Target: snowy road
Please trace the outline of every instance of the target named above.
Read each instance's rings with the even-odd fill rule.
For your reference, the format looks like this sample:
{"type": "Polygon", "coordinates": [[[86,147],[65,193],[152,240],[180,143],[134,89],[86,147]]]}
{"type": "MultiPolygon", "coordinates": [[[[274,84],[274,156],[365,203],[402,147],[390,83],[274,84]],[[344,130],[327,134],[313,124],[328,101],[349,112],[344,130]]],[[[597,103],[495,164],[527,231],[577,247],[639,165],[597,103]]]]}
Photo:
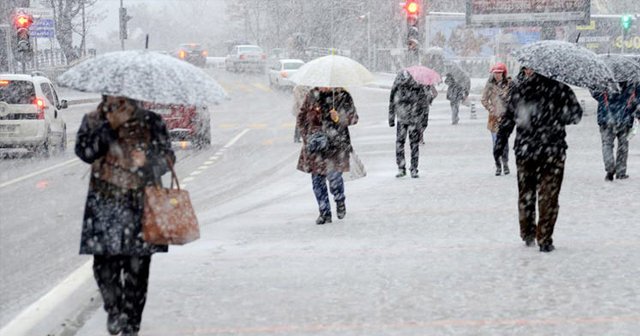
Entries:
{"type": "MultiPolygon", "coordinates": [[[[421,178],[395,180],[394,131],[386,125],[387,90],[359,89],[353,91],[361,122],[352,129],[354,147],[367,167],[368,177],[346,183],[347,218],[319,227],[313,223],[318,213],[308,176],[294,170],[300,146],[292,143],[293,119],[289,112],[291,98],[285,93],[272,92],[259,77],[249,75],[238,78],[222,73],[221,82],[231,92],[232,100],[213,109],[214,145],[207,151],[179,150],[179,176],[190,192],[200,219],[203,238],[183,247],[172,247],[170,253],[155,256],[141,335],[636,335],[640,329],[640,231],[636,228],[640,214],[640,139],[633,140],[629,159],[629,181],[604,183],[599,136],[593,113],[578,126],[568,128],[569,147],[564,183],[560,198],[561,211],[554,236],[557,249],[551,255],[526,247],[518,239],[515,175],[494,177],[489,134],[485,127],[486,112],[479,111],[479,120],[469,120],[468,109],[462,109],[460,125],[451,127],[448,105],[441,95],[434,104],[426,137],[427,144],[421,148],[421,178]],[[238,140],[222,152],[232,139],[238,140]]],[[[37,254],[70,269],[89,258],[76,256],[82,202],[87,180],[80,178],[87,171],[81,164],[52,176],[50,185],[65,185],[50,191],[68,209],[57,219],[54,212],[42,216],[43,225],[68,227],[61,251],[37,254]]],[[[10,275],[16,284],[34,275],[14,266],[16,273],[4,272],[5,261],[27,266],[36,260],[23,258],[17,253],[4,259],[9,241],[2,230],[2,276],[10,275]]],[[[104,335],[105,313],[98,309],[76,334],[82,336],[104,335]]],[[[42,282],[48,286],[4,288],[3,293],[17,294],[17,300],[32,299],[55,284],[53,278],[42,282]]],[[[28,201],[38,181],[15,185],[13,193],[22,193],[14,207],[32,204],[28,201]]],[[[22,224],[33,223],[33,210],[15,211],[22,224]]],[[[3,322],[7,306],[2,299],[3,322]]]]}

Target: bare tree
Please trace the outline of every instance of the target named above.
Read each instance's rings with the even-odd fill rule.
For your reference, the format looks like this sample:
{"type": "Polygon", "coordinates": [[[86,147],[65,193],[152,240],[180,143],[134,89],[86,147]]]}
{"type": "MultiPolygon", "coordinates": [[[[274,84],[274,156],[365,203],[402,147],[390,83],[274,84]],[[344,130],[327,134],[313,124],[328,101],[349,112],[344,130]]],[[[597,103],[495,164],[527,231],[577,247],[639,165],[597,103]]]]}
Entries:
{"type": "Polygon", "coordinates": [[[73,36],[74,30],[77,30],[77,24],[74,24],[74,20],[81,12],[84,8],[85,10],[95,4],[98,0],[43,0],[43,4],[47,5],[48,7],[52,8],[55,20],[56,36],[58,42],[67,60],[67,62],[72,63],[80,57],[80,53],[73,47],[73,36]]]}

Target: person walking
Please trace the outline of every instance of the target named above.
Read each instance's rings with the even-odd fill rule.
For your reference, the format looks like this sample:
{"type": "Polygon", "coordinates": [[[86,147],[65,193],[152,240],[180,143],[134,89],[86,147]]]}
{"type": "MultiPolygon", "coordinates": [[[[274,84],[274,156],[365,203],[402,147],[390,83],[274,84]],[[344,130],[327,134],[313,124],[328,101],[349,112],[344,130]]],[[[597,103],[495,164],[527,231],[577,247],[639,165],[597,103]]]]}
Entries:
{"type": "Polygon", "coordinates": [[[359,118],[351,96],[344,88],[317,87],[310,90],[298,115],[296,124],[300,132],[303,143],[298,162],[297,169],[303,172],[312,174],[312,188],[319,207],[319,215],[315,224],[332,223],[332,216],[327,187],[327,183],[336,203],[336,212],[338,219],[343,219],[346,214],[344,183],[342,174],[350,169],[349,161],[352,150],[350,135],[348,127],[357,124],[359,118]]]}
{"type": "Polygon", "coordinates": [[[451,73],[447,73],[445,77],[445,83],[448,87],[446,97],[450,102],[452,113],[452,125],[457,125],[459,121],[459,108],[461,103],[467,97],[469,93],[466,89],[464,85],[456,80],[455,76],[451,73]]]}
{"type": "Polygon", "coordinates": [[[91,164],[91,174],[81,234],[80,254],[94,255],[93,273],[104,302],[104,308],[108,315],[106,328],[111,335],[137,335],[139,330],[146,299],[150,264],[152,253],[168,251],[167,245],[153,245],[145,242],[142,237],[142,224],[144,193],[144,186],[161,184],[161,177],[175,160],[166,126],[159,115],[138,107],[138,102],[124,97],[104,96],[97,110],[84,116],[77,134],[75,153],[82,161],[91,164]]]}
{"type": "MultiPolygon", "coordinates": [[[[300,112],[303,103],[310,89],[309,87],[300,85],[296,85],[293,89],[293,98],[294,100],[292,108],[292,112],[293,116],[297,118],[297,117],[300,112]]],[[[299,129],[296,124],[294,131],[294,143],[299,143],[302,141],[299,129]]]]}
{"type": "Polygon", "coordinates": [[[605,91],[600,92],[592,91],[592,96],[598,101],[597,116],[597,120],[601,134],[602,148],[602,152],[606,175],[605,176],[605,181],[613,181],[614,177],[621,180],[627,179],[627,160],[629,148],[629,136],[633,126],[634,117],[640,118],[640,113],[638,111],[637,82],[619,82],[620,92],[612,93],[605,91]],[[617,151],[614,157],[614,148],[617,139],[617,151]]]}
{"type": "Polygon", "coordinates": [[[516,136],[514,144],[514,152],[516,160],[518,187],[518,200],[520,236],[527,246],[534,246],[536,239],[541,252],[550,252],[554,250],[552,235],[559,211],[559,195],[563,179],[567,147],[565,126],[579,123],[582,117],[583,111],[574,93],[569,86],[535,73],[533,69],[523,68],[519,78],[523,79],[515,84],[512,90],[511,98],[505,114],[501,120],[497,135],[497,140],[494,152],[496,156],[501,156],[508,144],[508,139],[514,128],[516,128],[516,136]],[[536,199],[539,213],[536,217],[536,199]]]}
{"type": "Polygon", "coordinates": [[[397,75],[391,90],[389,108],[388,122],[390,127],[396,127],[396,161],[398,168],[398,172],[396,177],[400,178],[406,176],[405,142],[408,134],[411,150],[411,161],[410,172],[412,178],[418,178],[419,146],[422,135],[428,125],[429,107],[434,98],[432,87],[423,85],[414,80],[412,76],[404,69],[397,75]]]}
{"type": "MultiPolygon", "coordinates": [[[[506,110],[510,98],[511,84],[511,79],[508,75],[507,67],[504,63],[498,62],[492,67],[490,71],[492,75],[485,86],[481,100],[482,104],[488,112],[488,118],[487,129],[491,132],[493,147],[492,152],[495,152],[496,141],[498,128],[500,121],[506,110]]],[[[503,153],[497,153],[501,155],[494,155],[494,159],[496,170],[494,175],[499,176],[504,172],[507,176],[510,172],[508,164],[508,146],[505,146],[503,153]]]]}

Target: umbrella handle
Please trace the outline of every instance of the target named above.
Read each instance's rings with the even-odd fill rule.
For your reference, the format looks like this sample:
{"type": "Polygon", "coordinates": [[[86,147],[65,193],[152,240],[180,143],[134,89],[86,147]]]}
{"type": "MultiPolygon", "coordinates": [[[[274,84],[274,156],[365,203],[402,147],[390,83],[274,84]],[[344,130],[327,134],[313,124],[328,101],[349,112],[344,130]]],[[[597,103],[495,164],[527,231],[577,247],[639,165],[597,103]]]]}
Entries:
{"type": "Polygon", "coordinates": [[[145,50],[148,50],[149,42],[149,34],[146,34],[145,43],[145,50]]]}

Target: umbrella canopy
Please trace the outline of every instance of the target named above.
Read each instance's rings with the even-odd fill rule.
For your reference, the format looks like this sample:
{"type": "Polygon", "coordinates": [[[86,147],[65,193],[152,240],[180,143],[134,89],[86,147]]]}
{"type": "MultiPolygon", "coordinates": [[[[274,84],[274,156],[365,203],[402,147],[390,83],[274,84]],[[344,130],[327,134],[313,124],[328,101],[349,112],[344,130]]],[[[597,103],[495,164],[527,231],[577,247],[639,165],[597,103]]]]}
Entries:
{"type": "Polygon", "coordinates": [[[571,85],[597,90],[602,90],[608,88],[615,88],[615,85],[612,73],[602,60],[594,53],[587,49],[568,42],[560,41],[546,40],[533,43],[525,46],[513,53],[522,66],[530,68],[540,75],[571,85]]]}
{"type": "Polygon", "coordinates": [[[405,69],[414,79],[416,81],[421,84],[426,85],[432,85],[440,83],[442,80],[440,75],[435,71],[429,68],[424,66],[420,66],[416,65],[417,66],[412,66],[405,69]]]}
{"type": "Polygon", "coordinates": [[[85,61],[73,67],[58,77],[58,83],[63,86],[82,91],[99,93],[105,95],[122,96],[137,100],[162,104],[204,105],[215,104],[227,96],[225,91],[215,80],[200,69],[188,63],[173,57],[149,51],[136,50],[107,53],[85,61]]]}
{"type": "Polygon", "coordinates": [[[329,55],[312,60],[301,67],[298,70],[289,80],[299,85],[303,85],[313,87],[343,87],[364,85],[375,80],[374,76],[361,64],[347,57],[335,55],[329,55]]]}
{"type": "Polygon", "coordinates": [[[611,55],[600,55],[599,57],[609,68],[613,74],[615,81],[620,82],[629,81],[636,82],[640,82],[640,64],[635,62],[631,59],[621,55],[615,54],[611,55]]]}

